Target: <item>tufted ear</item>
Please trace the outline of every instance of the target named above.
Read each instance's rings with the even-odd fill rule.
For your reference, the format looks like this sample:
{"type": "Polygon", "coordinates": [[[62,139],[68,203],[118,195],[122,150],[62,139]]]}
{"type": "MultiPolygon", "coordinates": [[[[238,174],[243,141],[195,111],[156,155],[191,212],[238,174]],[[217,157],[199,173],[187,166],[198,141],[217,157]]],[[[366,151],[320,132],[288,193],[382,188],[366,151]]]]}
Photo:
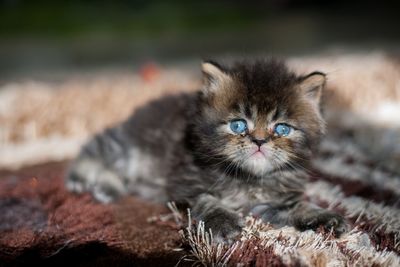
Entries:
{"type": "Polygon", "coordinates": [[[226,72],[222,66],[212,61],[204,61],[201,66],[203,75],[203,90],[206,94],[213,93],[217,92],[223,85],[231,80],[231,77],[226,72]]]}
{"type": "Polygon", "coordinates": [[[317,71],[309,74],[301,78],[300,81],[299,87],[303,94],[314,104],[318,106],[319,105],[322,94],[322,90],[326,82],[326,74],[317,71]]]}

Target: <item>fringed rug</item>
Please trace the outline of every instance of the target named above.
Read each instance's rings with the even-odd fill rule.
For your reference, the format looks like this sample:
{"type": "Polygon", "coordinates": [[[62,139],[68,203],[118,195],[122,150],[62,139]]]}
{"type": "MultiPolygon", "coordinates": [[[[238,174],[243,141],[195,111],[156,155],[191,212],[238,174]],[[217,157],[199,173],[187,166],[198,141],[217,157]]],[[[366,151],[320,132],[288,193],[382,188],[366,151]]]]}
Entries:
{"type": "Polygon", "coordinates": [[[247,217],[247,224],[238,240],[231,244],[216,244],[201,222],[188,221],[186,212],[179,213],[171,204],[172,212],[164,207],[129,197],[111,205],[98,204],[88,195],[77,196],[65,191],[62,178],[67,163],[48,164],[27,168],[17,172],[0,172],[0,264],[7,266],[41,264],[79,264],[83,266],[113,266],[185,266],[189,265],[202,266],[400,266],[400,176],[367,160],[355,147],[345,141],[341,143],[333,143],[328,140],[323,143],[320,154],[315,163],[306,193],[308,201],[343,214],[351,226],[350,231],[337,239],[324,230],[300,232],[291,227],[274,228],[251,217],[247,217]]]}

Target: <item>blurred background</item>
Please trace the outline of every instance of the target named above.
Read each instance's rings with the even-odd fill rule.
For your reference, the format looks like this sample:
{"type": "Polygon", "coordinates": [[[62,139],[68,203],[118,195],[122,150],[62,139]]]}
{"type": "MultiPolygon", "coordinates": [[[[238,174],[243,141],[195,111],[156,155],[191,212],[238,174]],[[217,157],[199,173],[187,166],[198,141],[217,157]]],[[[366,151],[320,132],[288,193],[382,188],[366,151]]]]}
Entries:
{"type": "Polygon", "coordinates": [[[333,117],[329,123],[342,132],[373,132],[367,124],[373,124],[377,134],[355,139],[365,139],[365,147],[377,146],[377,157],[396,153],[396,167],[400,159],[400,30],[400,1],[316,1],[306,0],[238,1],[187,1],[139,0],[135,1],[77,0],[0,0],[0,168],[17,168],[28,164],[69,159],[75,156],[82,144],[93,134],[126,118],[137,107],[163,94],[198,89],[200,85],[200,59],[271,55],[287,57],[292,68],[301,73],[317,70],[329,73],[328,92],[333,92],[331,99],[334,116],[339,110],[348,112],[333,117]]]}
{"type": "Polygon", "coordinates": [[[0,0],[0,82],[21,77],[53,78],[64,73],[73,72],[84,72],[102,69],[131,68],[149,61],[165,63],[183,63],[217,55],[242,55],[257,54],[294,55],[343,50],[350,51],[372,51],[376,49],[397,52],[400,42],[400,1],[344,1],[281,0],[263,1],[215,1],[207,0],[201,1],[125,0],[117,1],[95,0],[35,0],[0,0]]]}

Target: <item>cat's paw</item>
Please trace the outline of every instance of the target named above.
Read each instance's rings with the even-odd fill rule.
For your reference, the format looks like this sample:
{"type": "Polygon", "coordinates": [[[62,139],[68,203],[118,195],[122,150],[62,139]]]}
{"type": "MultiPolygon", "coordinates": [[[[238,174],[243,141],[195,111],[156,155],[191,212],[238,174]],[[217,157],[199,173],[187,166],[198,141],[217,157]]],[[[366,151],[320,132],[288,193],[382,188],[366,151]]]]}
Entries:
{"type": "Polygon", "coordinates": [[[126,191],[123,184],[120,181],[118,177],[113,174],[110,175],[110,173],[104,173],[106,174],[101,174],[97,182],[93,187],[91,191],[93,195],[94,198],[98,201],[104,203],[110,203],[115,201],[121,197],[122,195],[126,194],[126,191]]]}
{"type": "Polygon", "coordinates": [[[348,230],[348,226],[344,218],[340,215],[329,211],[316,209],[316,210],[309,211],[301,216],[296,216],[293,221],[293,225],[297,228],[302,231],[310,229],[315,230],[322,226],[325,230],[333,232],[336,237],[338,237],[344,233],[348,230]]]}
{"type": "Polygon", "coordinates": [[[68,175],[66,179],[66,186],[69,191],[76,193],[91,192],[94,198],[98,201],[104,203],[109,203],[117,199],[126,193],[125,187],[121,180],[117,175],[113,173],[108,171],[104,171],[100,172],[95,175],[83,175],[72,171],[68,175]]]}
{"type": "Polygon", "coordinates": [[[206,230],[212,229],[211,230],[215,241],[219,243],[232,243],[235,238],[240,235],[241,232],[244,225],[244,221],[239,215],[232,212],[227,211],[223,210],[215,210],[203,218],[205,225],[206,230]]]}
{"type": "Polygon", "coordinates": [[[88,190],[88,181],[86,178],[79,175],[74,172],[69,172],[66,178],[65,185],[68,190],[75,193],[82,193],[88,190]]]}

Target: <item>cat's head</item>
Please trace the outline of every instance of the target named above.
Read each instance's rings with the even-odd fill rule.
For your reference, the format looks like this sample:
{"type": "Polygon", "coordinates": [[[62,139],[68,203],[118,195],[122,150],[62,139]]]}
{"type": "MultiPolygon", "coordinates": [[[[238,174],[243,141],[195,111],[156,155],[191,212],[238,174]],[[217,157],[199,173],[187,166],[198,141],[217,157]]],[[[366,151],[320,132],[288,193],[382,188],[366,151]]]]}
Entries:
{"type": "Polygon", "coordinates": [[[222,66],[214,62],[207,61],[202,64],[202,70],[204,78],[200,107],[199,118],[196,122],[201,139],[201,146],[205,147],[210,159],[218,159],[228,165],[234,166],[256,175],[262,175],[275,170],[285,168],[295,168],[302,169],[309,159],[313,147],[324,133],[325,126],[320,111],[320,100],[326,77],[322,72],[314,72],[304,76],[298,76],[291,72],[287,68],[281,61],[271,59],[252,62],[237,62],[230,67],[222,66]]]}

